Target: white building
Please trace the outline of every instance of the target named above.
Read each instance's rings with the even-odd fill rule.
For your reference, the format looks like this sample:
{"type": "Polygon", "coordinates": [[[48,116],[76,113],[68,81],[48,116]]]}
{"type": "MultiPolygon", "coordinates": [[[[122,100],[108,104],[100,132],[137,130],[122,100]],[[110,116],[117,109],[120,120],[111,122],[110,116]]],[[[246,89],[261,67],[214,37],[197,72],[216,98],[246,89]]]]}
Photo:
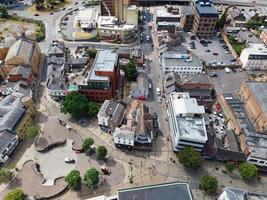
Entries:
{"type": "Polygon", "coordinates": [[[94,7],[90,7],[90,8],[84,10],[80,10],[78,14],[75,18],[74,22],[74,26],[77,26],[75,25],[79,24],[79,27],[85,30],[89,30],[97,28],[97,23],[99,15],[99,11],[94,7]]]}
{"type": "Polygon", "coordinates": [[[204,116],[205,113],[204,106],[199,106],[195,98],[190,98],[189,93],[182,93],[172,92],[169,96],[169,102],[168,111],[169,123],[173,146],[174,151],[178,151],[183,149],[188,146],[190,147],[194,147],[196,150],[201,151],[208,138],[207,137],[206,129],[205,125],[204,116]]]}
{"type": "Polygon", "coordinates": [[[143,100],[147,99],[149,94],[149,83],[148,76],[147,74],[143,72],[144,73],[140,73],[137,78],[137,82],[136,83],[134,82],[132,83],[131,88],[130,94],[133,98],[143,100]]]}
{"type": "Polygon", "coordinates": [[[240,56],[240,60],[242,63],[242,68],[246,70],[267,70],[267,48],[262,44],[250,44],[250,46],[249,47],[244,49],[242,52],[240,56]]]}
{"type": "Polygon", "coordinates": [[[118,146],[130,147],[134,147],[135,139],[135,130],[131,128],[124,125],[120,128],[116,127],[113,134],[113,140],[115,145],[118,146]]]}
{"type": "Polygon", "coordinates": [[[267,195],[266,193],[252,192],[248,192],[247,190],[239,188],[234,188],[226,187],[223,192],[219,197],[218,200],[265,200],[267,199],[267,195]]]}
{"type": "Polygon", "coordinates": [[[136,5],[129,5],[129,7],[127,7],[126,18],[126,20],[127,24],[131,24],[137,26],[138,26],[138,9],[136,5]]]}
{"type": "Polygon", "coordinates": [[[171,51],[165,51],[162,56],[162,73],[165,74],[172,72],[175,72],[179,74],[194,74],[201,73],[203,68],[203,65],[201,61],[198,57],[193,54],[184,54],[171,51]]]}

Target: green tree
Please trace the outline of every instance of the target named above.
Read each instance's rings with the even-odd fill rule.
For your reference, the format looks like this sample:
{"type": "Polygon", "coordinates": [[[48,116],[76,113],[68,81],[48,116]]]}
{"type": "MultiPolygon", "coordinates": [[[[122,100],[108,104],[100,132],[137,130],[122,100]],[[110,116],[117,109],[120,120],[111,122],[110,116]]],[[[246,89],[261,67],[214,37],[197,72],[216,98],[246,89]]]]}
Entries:
{"type": "Polygon", "coordinates": [[[7,8],[4,6],[0,5],[0,18],[8,18],[9,15],[8,14],[7,8]]]}
{"type": "Polygon", "coordinates": [[[86,151],[90,150],[92,145],[94,144],[94,140],[90,137],[88,139],[87,137],[84,141],[83,139],[82,148],[82,149],[86,151]]]}
{"type": "Polygon", "coordinates": [[[98,104],[94,102],[88,102],[88,116],[91,117],[96,117],[98,113],[100,108],[98,104]]]}
{"type": "Polygon", "coordinates": [[[218,183],[217,178],[212,176],[206,175],[202,177],[201,176],[199,187],[200,189],[205,191],[206,193],[210,195],[216,193],[216,192],[218,188],[218,183]]]}
{"type": "Polygon", "coordinates": [[[225,165],[226,169],[228,172],[232,172],[235,168],[234,164],[230,162],[227,162],[225,165]]]}
{"type": "Polygon", "coordinates": [[[9,169],[5,168],[0,168],[0,184],[3,183],[7,183],[12,179],[14,175],[13,174],[9,169]]]}
{"type": "Polygon", "coordinates": [[[97,51],[95,49],[91,48],[89,49],[87,49],[86,52],[90,58],[95,58],[97,51]]]}
{"type": "Polygon", "coordinates": [[[217,22],[217,27],[223,29],[227,18],[228,12],[228,8],[226,8],[221,16],[217,22]]]}
{"type": "Polygon", "coordinates": [[[248,163],[241,163],[239,167],[239,172],[241,176],[245,179],[250,180],[256,177],[258,172],[257,167],[255,165],[248,163]]]}
{"type": "Polygon", "coordinates": [[[125,67],[124,65],[123,71],[124,69],[126,79],[130,81],[134,81],[136,80],[137,72],[136,65],[132,59],[125,67]]]}
{"type": "Polygon", "coordinates": [[[37,7],[45,6],[44,5],[44,0],[34,0],[34,2],[33,2],[36,6],[37,7]]]}
{"type": "Polygon", "coordinates": [[[187,147],[177,154],[179,161],[184,167],[189,168],[195,169],[200,167],[201,166],[202,158],[199,152],[197,152],[194,148],[190,147],[187,147]]]}
{"type": "Polygon", "coordinates": [[[71,92],[65,97],[61,106],[61,112],[65,114],[69,113],[70,115],[74,117],[78,117],[87,116],[88,114],[88,101],[86,97],[76,92],[71,92]]]}
{"type": "Polygon", "coordinates": [[[31,125],[27,128],[26,133],[27,137],[31,139],[35,138],[38,134],[39,132],[39,127],[36,125],[31,125]]]}
{"type": "Polygon", "coordinates": [[[98,146],[97,151],[97,157],[100,159],[104,159],[105,158],[107,154],[107,150],[105,146],[101,145],[102,146],[98,146]]]}
{"type": "Polygon", "coordinates": [[[5,200],[23,200],[24,198],[24,194],[22,190],[18,188],[17,189],[11,190],[4,199],[5,200]]]}
{"type": "Polygon", "coordinates": [[[92,168],[90,169],[85,173],[84,178],[85,183],[87,186],[87,187],[91,188],[95,186],[99,183],[99,171],[97,170],[98,169],[92,168]]]}
{"type": "Polygon", "coordinates": [[[75,189],[81,182],[80,172],[76,170],[72,170],[72,171],[68,173],[68,174],[65,178],[65,180],[68,184],[71,189],[75,189]]]}
{"type": "Polygon", "coordinates": [[[56,4],[56,0],[46,0],[46,3],[51,6],[55,5],[56,4]]]}

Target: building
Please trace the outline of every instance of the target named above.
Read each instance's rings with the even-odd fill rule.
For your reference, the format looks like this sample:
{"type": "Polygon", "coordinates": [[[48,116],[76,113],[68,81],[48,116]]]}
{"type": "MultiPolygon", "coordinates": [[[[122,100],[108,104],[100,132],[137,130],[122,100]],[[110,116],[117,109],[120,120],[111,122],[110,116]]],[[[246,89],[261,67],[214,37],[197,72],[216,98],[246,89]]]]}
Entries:
{"type": "Polygon", "coordinates": [[[171,73],[166,74],[164,81],[165,81],[165,92],[166,94],[170,94],[172,92],[188,92],[191,98],[196,98],[198,104],[204,106],[206,110],[211,111],[214,103],[214,98],[213,85],[210,81],[207,75],[202,73],[196,74],[178,74],[174,72],[169,72],[171,73]]]}
{"type": "Polygon", "coordinates": [[[247,82],[241,86],[240,92],[241,98],[244,103],[246,109],[249,117],[257,132],[267,134],[267,83],[265,82],[247,82]]]}
{"type": "Polygon", "coordinates": [[[206,37],[211,37],[213,33],[219,16],[217,10],[214,5],[213,6],[212,0],[194,0],[192,3],[193,11],[195,16],[194,19],[193,29],[193,33],[198,36],[208,38],[206,37]]]}
{"type": "Polygon", "coordinates": [[[127,7],[126,22],[127,24],[131,24],[137,26],[138,26],[138,7],[135,5],[130,5],[127,7]]]}
{"type": "Polygon", "coordinates": [[[112,132],[113,132],[115,128],[120,126],[121,125],[125,115],[125,108],[123,104],[110,100],[105,100],[101,107],[97,116],[98,118],[98,124],[100,127],[102,131],[111,133],[112,132]]]}
{"type": "Polygon", "coordinates": [[[161,199],[170,200],[192,200],[194,199],[189,184],[185,182],[167,182],[169,183],[164,183],[153,185],[148,185],[123,189],[119,189],[116,195],[108,197],[104,196],[104,195],[88,199],[89,200],[143,200],[163,200],[161,199]]]}
{"type": "Polygon", "coordinates": [[[97,28],[100,39],[105,41],[112,42],[132,43],[133,42],[137,39],[137,28],[135,25],[131,24],[125,24],[124,22],[120,22],[117,17],[111,16],[100,16],[98,20],[98,28],[97,28]]]}
{"type": "Polygon", "coordinates": [[[194,22],[194,14],[192,8],[193,7],[187,6],[183,6],[181,10],[181,17],[180,24],[183,29],[183,30],[188,32],[192,30],[194,22]]]}
{"type": "Polygon", "coordinates": [[[152,117],[150,113],[149,112],[149,108],[142,103],[141,101],[135,100],[133,101],[132,101],[127,110],[126,118],[125,121],[120,128],[116,128],[113,135],[113,140],[116,146],[122,148],[134,148],[140,150],[151,150],[152,146],[153,136],[153,126],[152,117]]]}
{"type": "Polygon", "coordinates": [[[9,159],[12,153],[18,145],[19,144],[19,140],[17,136],[14,133],[7,130],[3,130],[1,131],[0,132],[0,163],[6,163],[8,159],[9,159]]]}
{"type": "Polygon", "coordinates": [[[89,31],[97,28],[97,24],[99,15],[98,9],[95,7],[90,7],[84,10],[80,10],[74,20],[74,26],[77,26],[78,24],[78,27],[85,31],[89,31]]]}
{"type": "Polygon", "coordinates": [[[267,28],[266,28],[262,29],[262,30],[260,34],[260,38],[263,43],[267,46],[267,28]]]}
{"type": "Polygon", "coordinates": [[[21,98],[13,96],[14,95],[9,95],[0,101],[0,131],[8,130],[9,131],[15,133],[18,137],[22,139],[25,137],[26,131],[28,127],[32,122],[33,118],[35,114],[32,109],[28,109],[28,104],[23,104],[25,103],[21,101],[21,98]]]}
{"type": "Polygon", "coordinates": [[[245,48],[242,52],[240,56],[240,60],[242,63],[242,68],[246,70],[263,70],[263,71],[267,70],[267,48],[262,44],[250,44],[249,47],[245,48]]]}
{"type": "Polygon", "coordinates": [[[194,148],[198,151],[202,151],[203,148],[207,140],[207,135],[204,118],[205,111],[203,106],[199,106],[195,98],[190,98],[189,93],[181,93],[171,92],[168,97],[169,104],[168,105],[168,113],[170,130],[173,146],[173,151],[179,151],[183,149],[188,146],[194,148]]]}
{"type": "Polygon", "coordinates": [[[47,54],[50,57],[63,57],[65,56],[65,52],[66,48],[65,47],[65,43],[62,41],[58,41],[56,40],[54,41],[50,44],[48,49],[47,54]]]}
{"type": "Polygon", "coordinates": [[[9,8],[12,7],[16,6],[18,2],[17,0],[0,0],[0,5],[3,5],[9,8]]]}
{"type": "Polygon", "coordinates": [[[86,74],[85,79],[78,85],[79,89],[79,93],[83,94],[89,99],[100,103],[105,101],[106,99],[110,99],[117,96],[118,90],[118,84],[120,77],[118,63],[118,53],[113,50],[99,50],[96,55],[93,66],[91,68],[86,74]]]}
{"type": "Polygon", "coordinates": [[[266,194],[260,193],[248,192],[247,190],[238,188],[234,188],[226,187],[223,192],[219,197],[218,200],[259,200],[263,199],[262,200],[267,198],[267,196],[266,194]]]}
{"type": "Polygon", "coordinates": [[[162,73],[165,74],[172,72],[174,72],[180,74],[194,74],[201,73],[203,68],[203,65],[201,61],[196,55],[192,54],[179,53],[171,51],[165,51],[162,56],[162,73]]]}
{"type": "Polygon", "coordinates": [[[134,99],[145,100],[148,98],[149,94],[149,79],[147,74],[143,72],[141,72],[138,76],[137,78],[137,82],[132,82],[131,86],[131,90],[130,93],[131,97],[136,98],[134,99]]]}
{"type": "Polygon", "coordinates": [[[241,11],[238,7],[232,7],[234,8],[230,9],[229,14],[226,19],[230,21],[230,25],[233,27],[246,27],[246,23],[249,19],[245,16],[245,13],[241,11]]]}
{"type": "Polygon", "coordinates": [[[233,130],[239,142],[238,142],[241,150],[245,155],[248,162],[257,165],[258,168],[262,170],[266,170],[267,164],[266,146],[267,142],[267,135],[257,133],[255,128],[250,120],[248,116],[249,112],[245,107],[245,106],[241,101],[237,99],[231,94],[224,94],[218,96],[218,101],[220,104],[224,115],[227,120],[227,127],[233,130]]]}
{"type": "Polygon", "coordinates": [[[260,40],[250,31],[244,30],[240,30],[237,34],[236,36],[239,43],[240,42],[248,44],[262,44],[260,40]]]}
{"type": "Polygon", "coordinates": [[[33,76],[30,68],[28,68],[20,65],[18,66],[17,66],[13,68],[12,69],[9,73],[8,82],[16,82],[23,81],[27,83],[29,87],[30,86],[31,86],[33,82],[34,77],[33,76]]]}
{"type": "Polygon", "coordinates": [[[37,42],[23,38],[22,38],[18,40],[11,46],[5,59],[5,64],[8,65],[22,65],[30,67],[35,75],[38,74],[40,61],[41,59],[41,52],[37,42]]]}

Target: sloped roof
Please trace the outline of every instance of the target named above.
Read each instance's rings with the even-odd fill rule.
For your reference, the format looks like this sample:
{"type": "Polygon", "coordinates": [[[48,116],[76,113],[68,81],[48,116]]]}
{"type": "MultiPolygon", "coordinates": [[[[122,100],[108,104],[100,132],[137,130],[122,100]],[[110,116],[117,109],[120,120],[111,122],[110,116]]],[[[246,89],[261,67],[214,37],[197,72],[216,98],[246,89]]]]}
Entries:
{"type": "Polygon", "coordinates": [[[2,154],[5,149],[10,143],[11,142],[16,138],[16,135],[12,132],[5,130],[1,131],[0,132],[0,154],[2,154]]]}
{"type": "Polygon", "coordinates": [[[53,41],[52,44],[51,43],[47,53],[49,56],[56,55],[64,54],[65,49],[65,45],[64,42],[57,41],[53,41]]]}
{"type": "Polygon", "coordinates": [[[9,75],[20,75],[24,78],[27,79],[31,73],[31,69],[20,65],[15,67],[9,72],[9,75]]]}

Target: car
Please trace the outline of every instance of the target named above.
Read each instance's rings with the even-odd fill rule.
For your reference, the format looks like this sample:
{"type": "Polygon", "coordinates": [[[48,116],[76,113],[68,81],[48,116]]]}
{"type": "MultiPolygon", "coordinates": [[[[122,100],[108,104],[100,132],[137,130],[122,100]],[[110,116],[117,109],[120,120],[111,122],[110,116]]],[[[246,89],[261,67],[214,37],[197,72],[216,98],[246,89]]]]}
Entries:
{"type": "Polygon", "coordinates": [[[157,87],[156,90],[158,96],[159,94],[160,96],[161,92],[160,88],[157,87]]]}
{"type": "Polygon", "coordinates": [[[153,127],[154,129],[158,129],[159,127],[158,123],[155,119],[153,122],[153,127]]]}
{"type": "Polygon", "coordinates": [[[153,120],[157,120],[158,118],[158,116],[156,112],[155,112],[152,114],[153,120]]]}
{"type": "Polygon", "coordinates": [[[214,122],[216,126],[220,126],[218,125],[220,124],[218,119],[215,119],[214,122]]]}
{"type": "Polygon", "coordinates": [[[226,73],[230,73],[231,71],[228,67],[224,67],[226,68],[224,69],[226,73]]]}
{"type": "Polygon", "coordinates": [[[207,49],[206,52],[211,52],[210,49],[207,49]]]}
{"type": "Polygon", "coordinates": [[[220,113],[218,113],[218,116],[221,118],[223,118],[223,115],[220,113]]]}
{"type": "Polygon", "coordinates": [[[218,56],[218,53],[217,52],[213,52],[213,55],[218,56]]]}
{"type": "Polygon", "coordinates": [[[221,126],[219,127],[221,131],[225,131],[224,130],[223,126],[221,126]]]}
{"type": "Polygon", "coordinates": [[[79,2],[75,2],[74,5],[77,5],[78,3],[79,2]]]}
{"type": "Polygon", "coordinates": [[[151,40],[150,39],[149,35],[146,36],[147,41],[151,40]]]}
{"type": "Polygon", "coordinates": [[[236,62],[236,59],[232,59],[229,61],[233,62],[236,62]]]}
{"type": "Polygon", "coordinates": [[[233,68],[232,70],[235,74],[236,73],[236,69],[233,68]]]}
{"type": "Polygon", "coordinates": [[[52,12],[48,15],[53,15],[55,13],[52,12]]]}
{"type": "Polygon", "coordinates": [[[200,40],[201,45],[202,44],[206,44],[207,43],[206,40],[200,40]]]}
{"type": "Polygon", "coordinates": [[[65,162],[66,163],[75,163],[75,160],[67,157],[66,156],[64,160],[65,162]]]}
{"type": "Polygon", "coordinates": [[[62,8],[63,12],[66,8],[62,8]]]}
{"type": "Polygon", "coordinates": [[[162,103],[162,97],[160,95],[158,98],[158,102],[161,103],[162,103]]]}
{"type": "Polygon", "coordinates": [[[12,13],[12,15],[16,16],[18,14],[16,13],[12,13]]]}
{"type": "Polygon", "coordinates": [[[215,73],[212,73],[211,72],[210,77],[216,77],[219,76],[215,73]]]}
{"type": "Polygon", "coordinates": [[[37,13],[35,13],[34,16],[39,16],[39,14],[37,13]]]}

